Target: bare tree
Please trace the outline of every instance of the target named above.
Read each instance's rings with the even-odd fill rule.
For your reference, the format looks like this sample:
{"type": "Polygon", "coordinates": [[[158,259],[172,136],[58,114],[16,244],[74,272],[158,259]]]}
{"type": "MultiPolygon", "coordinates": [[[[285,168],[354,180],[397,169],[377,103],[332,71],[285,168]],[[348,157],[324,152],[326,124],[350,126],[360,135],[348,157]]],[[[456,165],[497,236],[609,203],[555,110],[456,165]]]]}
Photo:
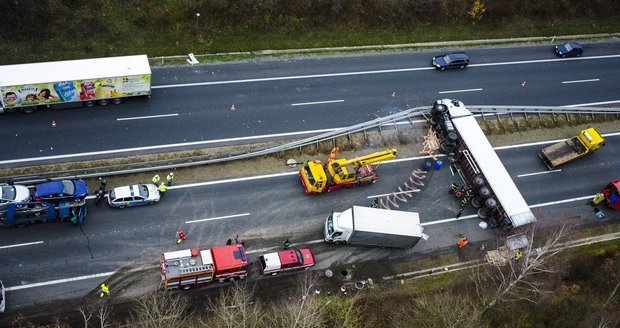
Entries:
{"type": "Polygon", "coordinates": [[[324,306],[318,299],[315,292],[318,281],[318,275],[307,272],[300,275],[298,289],[288,298],[276,303],[270,310],[266,322],[267,327],[307,328],[320,327],[324,323],[326,310],[324,306]]]}
{"type": "Polygon", "coordinates": [[[84,327],[87,328],[88,328],[88,323],[91,318],[92,318],[93,314],[93,308],[92,304],[90,305],[84,306],[80,306],[78,309],[78,310],[82,316],[84,321],[84,327]]]}
{"type": "Polygon", "coordinates": [[[209,311],[215,315],[208,321],[208,327],[228,327],[226,328],[241,327],[249,328],[258,327],[263,327],[262,321],[263,315],[259,303],[254,301],[254,287],[250,288],[246,283],[239,283],[235,282],[235,284],[226,288],[221,288],[219,297],[209,301],[208,306],[209,311]]]}
{"type": "Polygon", "coordinates": [[[473,302],[470,298],[448,291],[429,295],[427,293],[417,296],[412,303],[402,304],[400,309],[398,309],[394,319],[394,325],[398,327],[402,327],[413,326],[420,327],[475,328],[481,328],[488,327],[490,324],[483,319],[482,312],[478,305],[473,302]]]}
{"type": "Polygon", "coordinates": [[[480,266],[473,276],[477,293],[482,302],[483,312],[502,302],[523,300],[536,303],[536,297],[543,292],[541,283],[534,279],[541,274],[551,274],[557,271],[549,265],[549,260],[562,250],[560,243],[568,233],[566,226],[561,226],[550,234],[540,247],[534,248],[534,227],[530,230],[528,238],[529,242],[520,260],[507,259],[507,266],[480,266]]]}
{"type": "Polygon", "coordinates": [[[111,311],[109,308],[108,303],[104,301],[99,301],[98,304],[97,314],[97,318],[99,318],[99,322],[100,328],[105,328],[111,326],[110,318],[109,317],[111,313],[111,311]]]}
{"type": "Polygon", "coordinates": [[[148,328],[170,328],[181,327],[185,325],[187,316],[186,313],[188,306],[188,299],[178,294],[174,294],[170,291],[159,291],[157,292],[152,292],[142,297],[137,301],[135,310],[131,313],[130,320],[131,327],[148,328]]]}

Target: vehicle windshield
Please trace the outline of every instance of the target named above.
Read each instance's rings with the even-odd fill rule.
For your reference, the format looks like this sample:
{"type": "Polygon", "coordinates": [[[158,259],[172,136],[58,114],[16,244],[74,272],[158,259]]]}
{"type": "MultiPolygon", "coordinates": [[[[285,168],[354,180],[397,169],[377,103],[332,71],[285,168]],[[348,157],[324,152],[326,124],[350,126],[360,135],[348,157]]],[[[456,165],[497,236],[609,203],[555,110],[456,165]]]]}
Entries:
{"type": "Polygon", "coordinates": [[[147,189],[146,185],[138,185],[139,193],[140,196],[147,198],[149,196],[148,187],[147,189]]]}
{"type": "Polygon", "coordinates": [[[303,258],[303,257],[300,251],[296,249],[295,252],[299,263],[303,264],[304,263],[303,258]]]}
{"type": "Polygon", "coordinates": [[[567,43],[563,46],[568,50],[566,51],[570,51],[574,48],[569,44],[571,43],[567,43]]]}
{"type": "Polygon", "coordinates": [[[114,189],[113,191],[112,189],[109,193],[109,196],[108,194],[109,199],[114,200],[116,198],[115,193],[114,189]]]}
{"type": "Polygon", "coordinates": [[[330,235],[334,232],[333,225],[333,214],[329,216],[327,220],[327,229],[328,235],[330,235]]]}
{"type": "Polygon", "coordinates": [[[0,189],[0,199],[12,200],[15,199],[16,195],[16,191],[14,187],[12,186],[2,186],[0,189]]]}
{"type": "Polygon", "coordinates": [[[75,190],[75,186],[72,180],[64,180],[62,181],[63,189],[63,193],[66,194],[70,195],[74,194],[75,190]]]}
{"type": "Polygon", "coordinates": [[[315,180],[310,169],[309,170],[309,165],[305,165],[304,167],[304,171],[306,176],[308,180],[310,185],[314,185],[315,184],[315,180]]]}
{"type": "Polygon", "coordinates": [[[444,61],[448,64],[452,62],[452,57],[451,59],[450,55],[445,55],[442,57],[444,61]]]}

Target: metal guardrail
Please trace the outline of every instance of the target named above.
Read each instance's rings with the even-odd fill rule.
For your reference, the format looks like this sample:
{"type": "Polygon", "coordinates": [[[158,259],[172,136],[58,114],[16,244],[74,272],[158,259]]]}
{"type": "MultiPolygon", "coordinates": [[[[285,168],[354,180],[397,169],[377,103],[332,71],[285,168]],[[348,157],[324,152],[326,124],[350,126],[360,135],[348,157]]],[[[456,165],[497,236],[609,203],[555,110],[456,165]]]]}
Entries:
{"type": "MultiPolygon", "coordinates": [[[[422,115],[430,110],[432,106],[422,106],[404,110],[400,112],[340,129],[269,148],[261,148],[227,153],[220,156],[208,155],[194,156],[174,159],[109,166],[53,172],[49,172],[44,175],[27,175],[10,177],[24,184],[36,183],[49,179],[52,175],[56,179],[65,178],[69,176],[77,178],[89,178],[140,173],[161,170],[167,170],[212,164],[267,155],[310,145],[359,132],[381,127],[390,123],[394,124],[399,121],[408,120],[413,124],[411,117],[422,115]]],[[[620,116],[620,108],[565,107],[549,106],[487,106],[474,105],[466,107],[470,112],[481,115],[484,120],[484,115],[527,114],[600,114],[620,116]]]]}

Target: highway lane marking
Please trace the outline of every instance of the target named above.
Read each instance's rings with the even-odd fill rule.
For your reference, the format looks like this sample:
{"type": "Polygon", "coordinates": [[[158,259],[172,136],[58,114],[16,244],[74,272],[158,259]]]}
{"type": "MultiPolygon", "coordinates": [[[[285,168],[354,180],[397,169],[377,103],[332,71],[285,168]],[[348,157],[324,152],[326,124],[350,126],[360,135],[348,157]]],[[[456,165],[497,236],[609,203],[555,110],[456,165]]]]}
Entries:
{"type": "Polygon", "coordinates": [[[620,103],[620,100],[613,100],[611,101],[595,102],[589,103],[577,104],[569,105],[565,105],[561,107],[583,107],[595,105],[600,105],[611,104],[620,103]]]}
{"type": "Polygon", "coordinates": [[[8,291],[11,291],[32,288],[64,283],[83,280],[103,277],[107,277],[117,272],[112,270],[111,272],[107,272],[76,277],[60,279],[53,280],[45,282],[36,283],[24,285],[10,287],[4,288],[8,291]]]}
{"type": "MultiPolygon", "coordinates": [[[[539,145],[543,145],[552,143],[556,143],[567,139],[555,139],[557,140],[552,140],[536,142],[519,144],[494,147],[492,148],[495,150],[501,150],[508,149],[525,147],[539,145]]],[[[615,132],[611,133],[601,134],[602,137],[611,137],[620,135],[620,132],[615,132]]]]}
{"type": "Polygon", "coordinates": [[[248,216],[251,214],[249,213],[244,213],[240,214],[237,214],[225,216],[211,218],[194,220],[184,222],[187,224],[201,222],[217,220],[225,219],[230,218],[240,217],[244,216],[248,216]]]}
{"type": "MultiPolygon", "coordinates": [[[[184,87],[202,86],[247,83],[273,81],[277,81],[301,79],[307,79],[331,77],[350,76],[376,74],[395,73],[430,70],[435,70],[435,67],[418,67],[416,68],[409,68],[395,69],[349,72],[319,74],[288,76],[261,78],[246,79],[223,81],[200,82],[152,86],[151,89],[177,88],[184,87]]],[[[491,63],[477,64],[471,64],[467,67],[477,67],[526,64],[553,62],[576,60],[590,60],[614,58],[620,57],[620,55],[605,55],[601,56],[582,57],[572,58],[544,59],[537,60],[517,61],[491,63]]]]}
{"type": "Polygon", "coordinates": [[[144,119],[159,118],[168,117],[179,116],[178,112],[173,114],[164,114],[160,115],[144,116],[134,117],[118,118],[115,120],[120,121],[135,120],[144,119]]]}
{"type": "MultiPolygon", "coordinates": [[[[252,136],[220,139],[171,144],[149,146],[109,150],[90,152],[57,155],[38,157],[4,160],[0,160],[0,165],[27,162],[43,161],[47,160],[71,158],[98,155],[116,154],[120,153],[169,148],[221,143],[230,142],[254,140],[259,140],[269,138],[286,137],[291,136],[313,134],[319,134],[342,129],[342,127],[338,128],[334,128],[302,131],[263,135],[252,136]]],[[[409,121],[394,123],[397,125],[411,125],[409,121]]],[[[427,122],[425,120],[414,120],[413,123],[427,122]]],[[[384,126],[394,126],[393,122],[392,123],[384,124],[384,126]]]]}
{"type": "Polygon", "coordinates": [[[290,105],[292,106],[298,106],[313,105],[322,104],[337,103],[344,102],[343,98],[342,100],[338,100],[320,101],[314,102],[298,103],[294,103],[290,105]]]}
{"type": "Polygon", "coordinates": [[[457,93],[472,92],[479,91],[483,91],[483,88],[476,88],[474,89],[467,89],[457,90],[443,91],[437,92],[440,94],[457,93]]]}
{"type": "Polygon", "coordinates": [[[592,79],[580,80],[566,81],[562,81],[562,84],[567,84],[580,83],[593,82],[597,82],[601,80],[597,78],[598,79],[592,79]]]}
{"type": "MultiPolygon", "coordinates": [[[[38,287],[69,282],[109,276],[117,272],[115,271],[89,275],[70,278],[53,280],[51,281],[18,286],[4,288],[8,291],[38,287]]],[[[577,201],[588,199],[592,199],[594,195],[586,196],[562,200],[532,205],[528,208],[535,208],[567,203],[577,201]]],[[[455,221],[460,221],[471,218],[475,218],[479,217],[476,214],[472,215],[463,216],[457,219],[453,218],[421,223],[422,226],[428,226],[443,223],[447,223],[455,221]]],[[[275,247],[265,248],[264,249],[248,251],[249,254],[270,250],[277,249],[280,247],[276,246],[275,247]]],[[[323,238],[318,240],[315,240],[299,243],[299,245],[308,244],[315,244],[324,242],[323,238]]]]}
{"type": "Polygon", "coordinates": [[[24,243],[10,245],[0,246],[0,249],[4,249],[18,247],[34,245],[38,244],[42,244],[45,242],[43,241],[38,241],[34,242],[24,243]]]}
{"type": "Polygon", "coordinates": [[[557,172],[561,172],[563,170],[561,169],[557,169],[555,170],[546,171],[540,172],[530,173],[517,175],[517,177],[525,177],[539,175],[544,174],[557,172]]]}

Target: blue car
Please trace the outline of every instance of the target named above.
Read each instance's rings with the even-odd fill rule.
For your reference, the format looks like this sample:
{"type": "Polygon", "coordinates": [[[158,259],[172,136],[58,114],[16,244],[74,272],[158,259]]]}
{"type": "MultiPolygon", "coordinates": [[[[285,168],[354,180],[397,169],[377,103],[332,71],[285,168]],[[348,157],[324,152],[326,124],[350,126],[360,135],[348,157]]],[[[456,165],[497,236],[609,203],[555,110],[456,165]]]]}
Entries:
{"type": "Polygon", "coordinates": [[[555,50],[554,50],[557,55],[563,58],[566,57],[578,57],[582,55],[583,51],[583,49],[579,42],[569,42],[555,46],[555,50]]]}
{"type": "Polygon", "coordinates": [[[50,181],[39,184],[35,186],[34,201],[50,202],[64,202],[69,201],[82,202],[88,194],[87,184],[84,181],[77,179],[67,180],[50,181]]]}
{"type": "Polygon", "coordinates": [[[454,68],[458,68],[462,69],[466,67],[469,63],[469,59],[468,55],[464,52],[456,52],[437,56],[435,56],[432,61],[432,65],[436,68],[442,70],[454,68]]]}

